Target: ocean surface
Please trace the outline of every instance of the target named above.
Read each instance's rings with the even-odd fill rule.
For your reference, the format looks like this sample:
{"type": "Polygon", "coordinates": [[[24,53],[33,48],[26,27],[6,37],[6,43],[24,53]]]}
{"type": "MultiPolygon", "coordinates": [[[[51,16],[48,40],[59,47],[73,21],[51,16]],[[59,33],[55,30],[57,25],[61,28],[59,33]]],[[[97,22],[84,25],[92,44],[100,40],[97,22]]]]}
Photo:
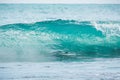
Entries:
{"type": "Polygon", "coordinates": [[[120,59],[120,4],[0,4],[0,80],[57,80],[55,79],[62,80],[116,80],[120,80],[120,63],[119,65],[120,59]]]}

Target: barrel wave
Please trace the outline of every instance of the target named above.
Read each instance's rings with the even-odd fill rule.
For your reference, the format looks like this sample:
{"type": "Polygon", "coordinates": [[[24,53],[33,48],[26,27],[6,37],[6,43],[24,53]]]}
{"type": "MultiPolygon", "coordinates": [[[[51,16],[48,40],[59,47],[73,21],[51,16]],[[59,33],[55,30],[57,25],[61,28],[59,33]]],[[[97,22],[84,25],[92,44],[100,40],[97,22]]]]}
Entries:
{"type": "Polygon", "coordinates": [[[84,58],[94,58],[103,57],[107,58],[116,57],[120,57],[120,22],[116,21],[83,21],[69,20],[65,20],[57,19],[59,20],[54,20],[44,21],[33,23],[25,24],[27,23],[20,23],[4,25],[0,26],[0,47],[1,53],[5,53],[0,55],[2,56],[5,55],[12,55],[9,57],[3,57],[5,58],[0,57],[2,62],[3,61],[8,60],[13,61],[17,59],[19,61],[47,61],[71,60],[80,60],[84,58]]]}

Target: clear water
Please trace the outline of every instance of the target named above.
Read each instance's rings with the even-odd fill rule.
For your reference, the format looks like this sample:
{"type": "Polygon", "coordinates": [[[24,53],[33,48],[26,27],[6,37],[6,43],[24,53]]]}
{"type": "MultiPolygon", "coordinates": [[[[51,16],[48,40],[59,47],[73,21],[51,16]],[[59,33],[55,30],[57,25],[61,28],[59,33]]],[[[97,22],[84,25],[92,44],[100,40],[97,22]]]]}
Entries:
{"type": "Polygon", "coordinates": [[[119,64],[120,58],[120,4],[101,4],[97,5],[91,4],[71,4],[67,5],[50,4],[52,5],[46,4],[0,4],[0,79],[5,80],[9,79],[22,80],[38,80],[42,79],[49,80],[57,79],[74,80],[78,79],[83,80],[89,80],[90,78],[93,80],[120,80],[120,66],[119,64]],[[60,71],[56,71],[59,67],[60,71]],[[73,76],[72,72],[75,73],[73,76]],[[82,72],[87,70],[87,72],[82,72]]]}

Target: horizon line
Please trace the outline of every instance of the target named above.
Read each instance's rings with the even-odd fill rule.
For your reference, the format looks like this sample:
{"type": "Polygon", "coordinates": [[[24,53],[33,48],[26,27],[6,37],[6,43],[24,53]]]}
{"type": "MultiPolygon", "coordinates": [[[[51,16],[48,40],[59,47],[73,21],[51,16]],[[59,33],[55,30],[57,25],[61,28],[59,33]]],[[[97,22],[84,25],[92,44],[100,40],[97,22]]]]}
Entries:
{"type": "Polygon", "coordinates": [[[11,3],[3,2],[5,3],[0,2],[0,4],[120,4],[120,3],[27,3],[25,2],[21,3],[17,3],[13,2],[11,3]]]}

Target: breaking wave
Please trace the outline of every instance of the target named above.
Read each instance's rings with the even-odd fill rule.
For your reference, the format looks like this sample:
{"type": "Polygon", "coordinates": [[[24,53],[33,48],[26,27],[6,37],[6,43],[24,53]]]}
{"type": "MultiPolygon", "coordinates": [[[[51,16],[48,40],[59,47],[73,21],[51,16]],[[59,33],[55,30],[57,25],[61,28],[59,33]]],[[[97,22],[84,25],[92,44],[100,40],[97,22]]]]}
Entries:
{"type": "MultiPolygon", "coordinates": [[[[0,26],[0,53],[9,54],[19,54],[19,58],[20,56],[20,54],[28,55],[28,58],[30,54],[37,54],[37,56],[33,56],[31,57],[41,58],[38,56],[48,56],[44,58],[53,58],[60,60],[75,59],[79,59],[87,57],[120,57],[120,22],[118,21],[83,21],[67,20],[63,20],[59,19],[57,20],[45,21],[28,24],[23,23],[11,24],[0,26]]],[[[21,60],[23,60],[24,56],[22,56],[21,60]]]]}

